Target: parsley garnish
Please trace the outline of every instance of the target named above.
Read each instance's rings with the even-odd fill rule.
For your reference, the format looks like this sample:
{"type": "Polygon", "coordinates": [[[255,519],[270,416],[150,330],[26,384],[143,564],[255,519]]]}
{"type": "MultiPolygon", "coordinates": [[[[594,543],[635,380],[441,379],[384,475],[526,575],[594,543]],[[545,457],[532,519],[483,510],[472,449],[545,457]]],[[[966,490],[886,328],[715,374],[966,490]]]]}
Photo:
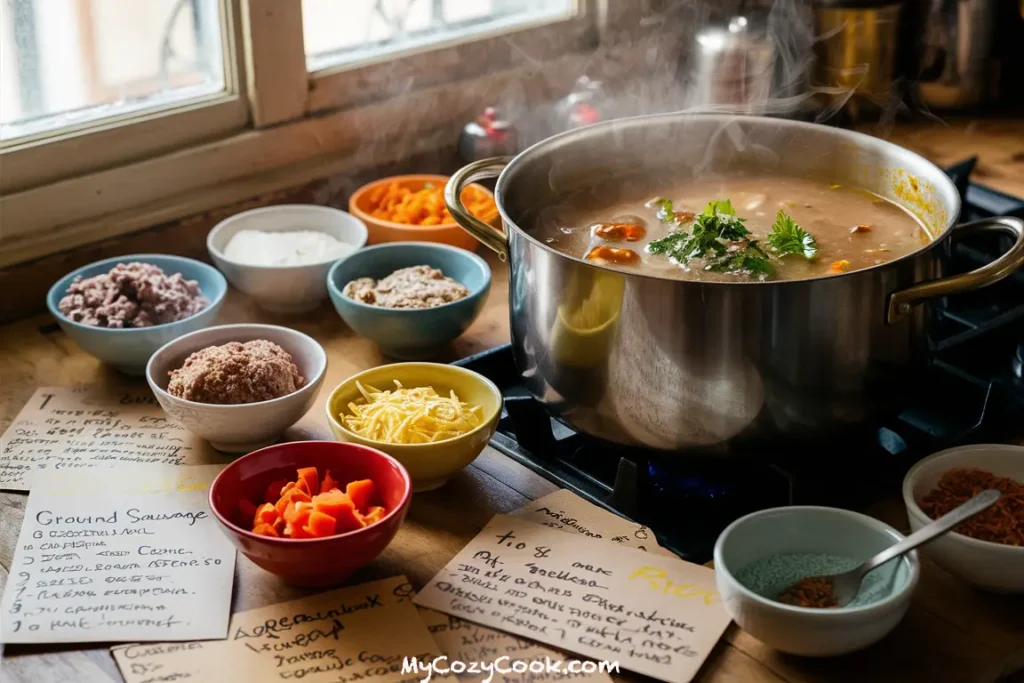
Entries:
{"type": "Polygon", "coordinates": [[[711,200],[704,210],[704,213],[717,213],[731,216],[735,216],[736,214],[730,199],[725,199],[723,200],[711,200]]]}
{"type": "Polygon", "coordinates": [[[813,259],[818,251],[815,238],[809,233],[801,228],[784,210],[780,209],[771,230],[766,237],[766,241],[773,252],[780,257],[792,254],[801,254],[808,260],[813,259]]]}
{"type": "Polygon", "coordinates": [[[681,230],[673,232],[661,239],[650,242],[647,247],[649,254],[664,255],[685,266],[693,259],[705,258],[706,269],[736,274],[770,274],[772,268],[768,255],[760,248],[756,240],[749,240],[750,232],[744,225],[744,219],[737,217],[730,200],[713,200],[695,219],[692,234],[681,230]]]}

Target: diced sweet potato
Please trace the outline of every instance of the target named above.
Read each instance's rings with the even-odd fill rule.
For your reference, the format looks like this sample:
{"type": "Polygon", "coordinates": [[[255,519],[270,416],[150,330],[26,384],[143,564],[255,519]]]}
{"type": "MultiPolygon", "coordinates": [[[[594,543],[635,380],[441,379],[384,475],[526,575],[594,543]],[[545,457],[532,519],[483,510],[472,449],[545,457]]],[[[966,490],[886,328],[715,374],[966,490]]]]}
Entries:
{"type": "Polygon", "coordinates": [[[345,493],[352,501],[357,510],[362,512],[368,510],[369,506],[375,495],[375,486],[372,480],[367,479],[350,482],[347,486],[345,493]]]}
{"type": "Polygon", "coordinates": [[[314,509],[310,514],[306,526],[306,530],[314,537],[324,537],[333,535],[335,533],[336,521],[334,517],[314,509]]]}
{"type": "Polygon", "coordinates": [[[318,473],[316,467],[306,467],[297,469],[298,478],[297,487],[302,488],[311,496],[319,493],[320,489],[318,473]]]}
{"type": "Polygon", "coordinates": [[[386,516],[387,512],[385,508],[380,506],[371,506],[366,514],[361,516],[362,521],[364,526],[368,526],[382,520],[386,516]]]}
{"type": "Polygon", "coordinates": [[[312,501],[314,509],[329,515],[333,517],[337,517],[347,511],[353,511],[354,505],[347,495],[336,489],[335,489],[331,492],[327,493],[323,493],[313,497],[312,501]]]}
{"type": "Polygon", "coordinates": [[[252,527],[257,509],[256,505],[246,498],[240,498],[238,505],[240,522],[243,527],[252,527]]]}
{"type": "Polygon", "coordinates": [[[281,517],[274,505],[270,503],[266,503],[258,507],[255,513],[253,522],[254,526],[261,524],[275,525],[281,517]]]}
{"type": "Polygon", "coordinates": [[[293,539],[314,538],[304,526],[290,524],[286,524],[284,530],[284,535],[293,539]]]}
{"type": "Polygon", "coordinates": [[[267,503],[276,503],[282,493],[283,488],[290,483],[285,480],[275,480],[268,485],[265,491],[263,500],[267,503]]]}
{"type": "Polygon", "coordinates": [[[280,535],[275,527],[269,524],[258,524],[253,528],[253,533],[263,535],[275,537],[279,537],[280,535]]]}
{"type": "Polygon", "coordinates": [[[296,487],[289,490],[280,497],[275,506],[279,514],[283,516],[288,506],[293,502],[310,502],[311,498],[307,493],[300,488],[296,487]]]}
{"type": "Polygon", "coordinates": [[[338,484],[334,479],[329,471],[327,471],[320,485],[320,489],[319,493],[326,493],[332,490],[341,490],[338,484]]]}
{"type": "Polygon", "coordinates": [[[288,524],[304,526],[309,516],[313,510],[312,504],[308,502],[299,501],[289,504],[283,515],[285,522],[288,524]]]}

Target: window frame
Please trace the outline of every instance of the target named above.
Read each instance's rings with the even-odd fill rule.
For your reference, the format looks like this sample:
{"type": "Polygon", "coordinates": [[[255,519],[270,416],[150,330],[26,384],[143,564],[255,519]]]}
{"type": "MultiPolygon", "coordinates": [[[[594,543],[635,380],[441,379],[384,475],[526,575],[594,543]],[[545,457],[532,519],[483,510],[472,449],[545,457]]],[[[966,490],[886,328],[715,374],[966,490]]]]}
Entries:
{"type": "Polygon", "coordinates": [[[243,130],[249,122],[249,107],[246,101],[245,84],[240,78],[242,72],[241,27],[239,8],[241,0],[227,0],[218,3],[224,55],[224,91],[205,96],[170,103],[162,107],[119,114],[90,123],[86,122],[63,129],[56,133],[46,131],[0,144],[0,195],[6,195],[168,152],[222,137],[243,130]]]}

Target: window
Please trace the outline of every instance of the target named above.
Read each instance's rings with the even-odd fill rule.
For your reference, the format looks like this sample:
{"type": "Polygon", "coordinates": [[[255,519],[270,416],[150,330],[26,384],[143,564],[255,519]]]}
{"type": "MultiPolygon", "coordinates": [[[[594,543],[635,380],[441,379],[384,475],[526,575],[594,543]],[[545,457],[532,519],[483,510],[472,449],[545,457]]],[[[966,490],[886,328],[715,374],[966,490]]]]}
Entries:
{"type": "Polygon", "coordinates": [[[9,141],[61,129],[91,124],[111,117],[164,108],[226,91],[221,19],[217,0],[5,0],[0,17],[0,41],[3,45],[0,73],[0,140],[9,141]]]}
{"type": "Polygon", "coordinates": [[[587,66],[610,8],[646,8],[647,0],[0,0],[0,268],[5,266],[313,180],[340,169],[392,163],[413,150],[427,151],[452,143],[461,123],[512,91],[521,109],[546,99],[556,84],[587,66]]]}
{"type": "Polygon", "coordinates": [[[570,17],[575,11],[575,0],[348,0],[343,4],[333,0],[302,0],[304,38],[307,69],[312,72],[343,65],[367,61],[398,52],[405,52],[429,45],[462,41],[469,37],[570,17]]]}

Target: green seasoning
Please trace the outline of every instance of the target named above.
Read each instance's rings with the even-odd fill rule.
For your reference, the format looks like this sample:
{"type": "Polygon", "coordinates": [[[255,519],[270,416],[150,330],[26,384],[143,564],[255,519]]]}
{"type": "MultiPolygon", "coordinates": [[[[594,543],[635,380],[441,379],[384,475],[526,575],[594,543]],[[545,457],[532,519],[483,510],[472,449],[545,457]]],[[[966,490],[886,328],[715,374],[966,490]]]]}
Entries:
{"type": "MultiPolygon", "coordinates": [[[[738,582],[756,594],[772,600],[784,589],[805,577],[836,574],[851,570],[858,565],[860,561],[845,557],[818,553],[788,553],[768,555],[747,565],[735,575],[738,582]]],[[[872,571],[865,578],[858,594],[845,608],[868,605],[889,596],[894,590],[898,561],[888,563],[872,571]]]]}
{"type": "MultiPolygon", "coordinates": [[[[671,200],[659,198],[647,203],[649,208],[658,207],[657,216],[661,221],[678,226],[692,220],[691,233],[681,229],[674,230],[664,237],[650,242],[647,246],[648,253],[666,256],[675,262],[687,267],[692,259],[703,259],[705,270],[764,278],[774,271],[769,255],[744,225],[745,219],[738,217],[729,199],[711,201],[699,215],[675,211],[671,200]]],[[[810,261],[818,253],[815,238],[800,227],[788,214],[780,210],[766,240],[775,257],[779,258],[797,253],[810,261]]]]}

